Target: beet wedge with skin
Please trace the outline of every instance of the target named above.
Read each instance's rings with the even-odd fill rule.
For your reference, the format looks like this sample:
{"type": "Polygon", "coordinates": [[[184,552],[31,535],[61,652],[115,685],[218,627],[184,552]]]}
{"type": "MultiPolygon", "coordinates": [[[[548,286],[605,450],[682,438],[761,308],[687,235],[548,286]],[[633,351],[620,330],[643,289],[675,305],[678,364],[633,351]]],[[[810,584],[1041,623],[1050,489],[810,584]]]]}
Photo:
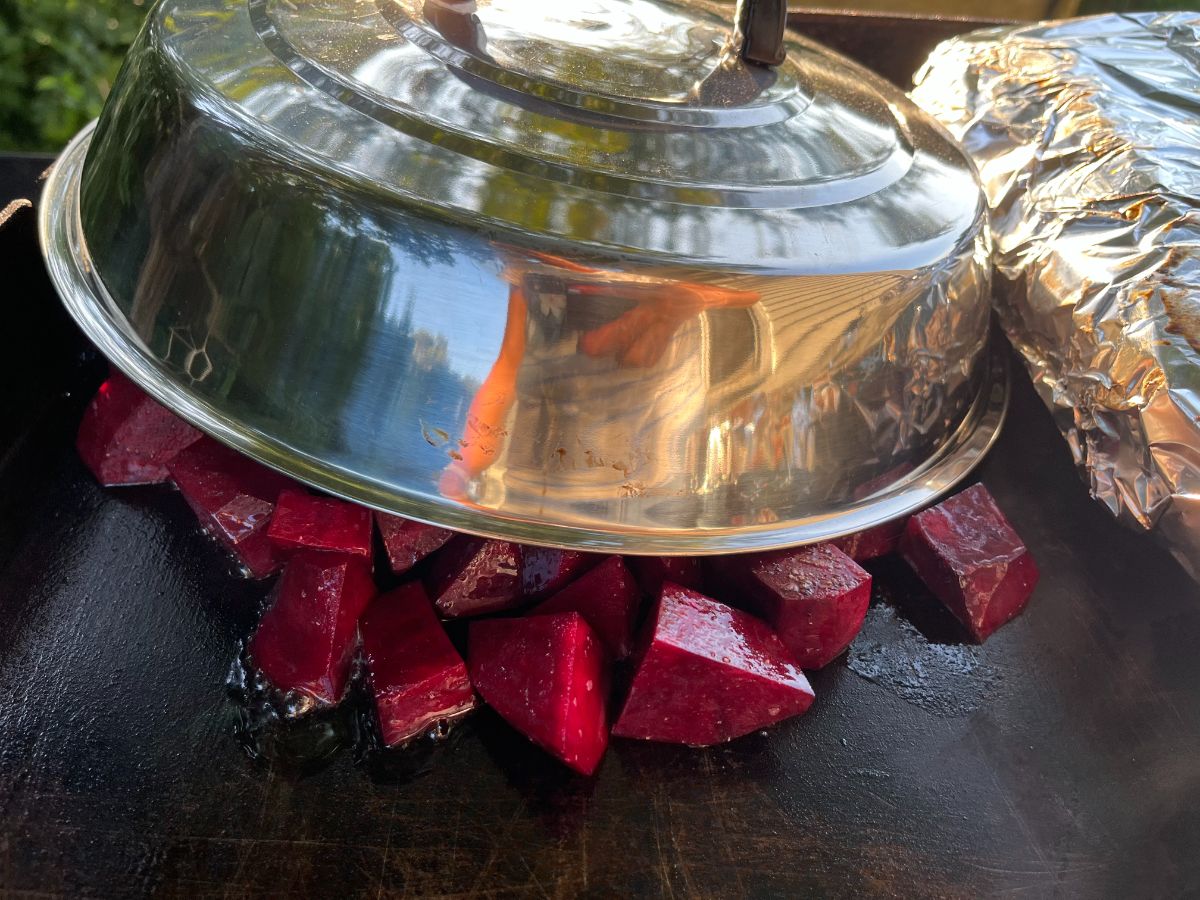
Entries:
{"type": "Polygon", "coordinates": [[[690,590],[667,583],[639,640],[634,672],[626,699],[612,732],[614,736],[703,747],[724,742],[806,712],[815,696],[803,672],[791,662],[786,649],[766,624],[752,616],[690,590]]]}
{"type": "Polygon", "coordinates": [[[439,614],[446,618],[480,615],[513,608],[525,602],[521,588],[521,546],[515,543],[458,535],[435,558],[426,584],[439,614]]]}
{"type": "Polygon", "coordinates": [[[658,597],[665,582],[669,582],[698,591],[703,591],[705,586],[703,570],[699,559],[692,557],[659,557],[631,556],[626,558],[627,564],[633,573],[644,596],[653,599],[658,597]]]}
{"type": "Polygon", "coordinates": [[[393,574],[404,574],[419,562],[439,550],[455,536],[453,531],[397,516],[375,511],[375,518],[393,574]]]}
{"type": "Polygon", "coordinates": [[[517,730],[572,769],[587,776],[595,772],[608,744],[607,702],[609,683],[609,665],[605,648],[586,621],[576,612],[471,622],[468,640],[468,665],[472,683],[486,703],[517,730]]]}
{"type": "Polygon", "coordinates": [[[574,611],[582,615],[607,647],[614,659],[622,659],[629,655],[639,607],[640,591],[632,575],[621,556],[611,556],[548,599],[530,611],[528,615],[541,615],[574,611]]]}
{"type": "Polygon", "coordinates": [[[273,593],[273,600],[248,645],[252,662],[278,690],[307,696],[320,707],[337,704],[345,693],[358,635],[358,619],[376,594],[368,562],[361,557],[308,550],[299,552],[288,561],[273,593]]]}
{"type": "Polygon", "coordinates": [[[278,570],[281,560],[267,536],[267,531],[277,498],[282,491],[296,485],[291,479],[259,464],[209,438],[204,438],[179,453],[168,466],[171,477],[205,529],[234,554],[252,578],[264,578],[278,570]]]}
{"type": "Polygon", "coordinates": [[[459,718],[475,707],[475,695],[469,680],[466,666],[449,639],[422,585],[418,582],[411,582],[376,598],[361,617],[359,624],[370,682],[384,746],[399,746],[428,732],[439,725],[459,718]]]}
{"type": "Polygon", "coordinates": [[[710,565],[714,580],[723,588],[717,595],[735,602],[765,620],[787,648],[793,661],[803,669],[819,669],[844,652],[861,628],[870,602],[872,578],[870,574],[832,544],[817,544],[762,554],[738,555],[714,559],[710,565]]]}
{"type": "Polygon", "coordinates": [[[522,593],[530,599],[542,599],[550,596],[599,563],[603,557],[589,553],[528,545],[522,545],[522,593]]]}
{"type": "Polygon", "coordinates": [[[856,562],[860,563],[896,553],[906,525],[906,519],[901,518],[831,541],[831,543],[856,562]]]}
{"type": "Polygon", "coordinates": [[[201,439],[202,433],[155,401],[124,375],[114,372],[101,386],[85,411],[77,434],[76,445],[79,456],[101,484],[108,487],[160,483],[169,479],[168,463],[182,450],[201,439]]]}
{"type": "Polygon", "coordinates": [[[1038,569],[1032,556],[984,486],[977,484],[910,518],[901,542],[901,555],[936,597],[963,624],[974,640],[981,642],[1023,610],[1039,579],[1038,569]]]}
{"type": "Polygon", "coordinates": [[[342,553],[359,556],[370,559],[372,555],[372,527],[371,510],[339,499],[316,496],[300,489],[287,489],[279,494],[267,534],[281,556],[286,556],[299,550],[308,549],[342,553]]]}

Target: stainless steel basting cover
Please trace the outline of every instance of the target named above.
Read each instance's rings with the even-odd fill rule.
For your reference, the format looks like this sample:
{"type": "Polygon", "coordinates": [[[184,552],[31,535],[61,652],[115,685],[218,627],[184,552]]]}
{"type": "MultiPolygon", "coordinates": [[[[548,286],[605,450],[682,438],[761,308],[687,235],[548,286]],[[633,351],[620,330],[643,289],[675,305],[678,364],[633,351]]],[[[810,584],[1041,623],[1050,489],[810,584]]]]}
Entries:
{"type": "Polygon", "coordinates": [[[643,0],[164,0],[152,12],[97,125],[79,136],[55,167],[43,202],[43,247],[66,305],[101,350],[158,398],[223,441],[326,490],[394,512],[496,537],[628,552],[724,552],[828,538],[875,524],[927,502],[963,476],[989,445],[1002,417],[1006,383],[987,353],[989,310],[985,209],[974,170],[944,132],[901,93],[857,65],[788,32],[778,66],[747,61],[764,32],[735,27],[729,6],[643,0]]]}

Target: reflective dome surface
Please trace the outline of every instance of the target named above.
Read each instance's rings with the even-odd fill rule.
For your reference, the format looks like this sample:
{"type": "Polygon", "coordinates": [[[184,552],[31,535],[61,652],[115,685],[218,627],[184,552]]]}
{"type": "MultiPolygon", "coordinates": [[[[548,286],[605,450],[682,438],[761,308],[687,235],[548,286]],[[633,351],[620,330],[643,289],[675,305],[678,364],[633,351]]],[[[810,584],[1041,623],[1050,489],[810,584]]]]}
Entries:
{"type": "Polygon", "coordinates": [[[745,65],[731,49],[729,7],[636,0],[478,0],[168,0],[155,8],[95,129],[81,136],[56,167],[44,203],[43,240],[51,270],[71,312],[106,354],[169,406],[246,452],[336,494],[464,530],[543,543],[644,552],[719,552],[819,539],[865,527],[927,502],[969,470],[998,428],[1005,391],[988,361],[988,268],[980,188],[960,150],[900,93],[856,65],[791,34],[782,66],[745,65]]]}

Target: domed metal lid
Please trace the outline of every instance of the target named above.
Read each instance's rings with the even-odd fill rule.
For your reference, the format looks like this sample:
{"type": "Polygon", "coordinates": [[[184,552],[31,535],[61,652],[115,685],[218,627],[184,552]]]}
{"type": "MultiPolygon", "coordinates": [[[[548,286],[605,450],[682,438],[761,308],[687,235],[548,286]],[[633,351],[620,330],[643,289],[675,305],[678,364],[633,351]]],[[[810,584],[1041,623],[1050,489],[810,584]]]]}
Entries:
{"type": "Polygon", "coordinates": [[[783,0],[749,0],[732,7],[647,0],[161,0],[129,55],[100,120],[66,150],[46,184],[41,223],[47,265],[71,314],[103,353],[155,397],[225,443],[320,488],[395,513],[493,537],[632,553],[715,553],[821,540],[869,527],[923,505],[957,481],[984,453],[1003,417],[1003,376],[989,366],[986,213],[976,175],[961,150],[899,91],[852,63],[784,31],[783,0]]]}
{"type": "MultiPolygon", "coordinates": [[[[162,40],[201,97],[224,108],[233,127],[245,129],[283,153],[448,215],[569,245],[675,261],[828,272],[910,268],[946,254],[963,224],[975,217],[977,197],[961,190],[965,162],[944,152],[916,159],[910,119],[924,116],[870,73],[791,33],[779,33],[780,63],[770,67],[746,61],[732,6],[663,0],[343,0],[253,0],[232,6],[224,0],[167,0],[151,26],[169,30],[162,40]]],[[[761,1],[738,6],[744,20],[756,9],[784,6],[761,1]]]]}

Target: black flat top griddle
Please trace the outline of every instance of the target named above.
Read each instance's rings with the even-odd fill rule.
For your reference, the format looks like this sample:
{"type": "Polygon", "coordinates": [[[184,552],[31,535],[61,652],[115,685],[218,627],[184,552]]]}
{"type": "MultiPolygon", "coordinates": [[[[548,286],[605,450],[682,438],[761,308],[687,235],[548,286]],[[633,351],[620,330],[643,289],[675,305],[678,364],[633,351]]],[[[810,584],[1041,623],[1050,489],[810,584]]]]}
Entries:
{"type": "MultiPolygon", "coordinates": [[[[423,765],[397,766],[343,752],[313,775],[247,759],[234,735],[237,714],[224,685],[237,642],[250,630],[264,588],[233,578],[223,554],[199,532],[181,497],[162,487],[101,491],[74,456],[73,428],[104,367],[59,309],[35,255],[32,216],[21,212],[0,234],[4,306],[10,321],[0,365],[0,893],[9,896],[667,896],[690,897],[894,896],[1167,897],[1200,893],[1200,589],[1151,541],[1121,529],[1088,496],[1048,415],[1018,371],[1009,425],[979,473],[1038,557],[1043,580],[1027,612],[981,648],[966,646],[899,565],[876,566],[880,591],[850,656],[813,676],[818,702],[807,716],[722,747],[702,751],[615,741],[596,780],[575,778],[484,712],[423,765]]],[[[911,70],[934,38],[963,25],[826,19],[811,24],[841,23],[833,34],[889,74],[911,70]]],[[[0,162],[0,197],[28,195],[45,160],[8,158],[0,162]]]]}

